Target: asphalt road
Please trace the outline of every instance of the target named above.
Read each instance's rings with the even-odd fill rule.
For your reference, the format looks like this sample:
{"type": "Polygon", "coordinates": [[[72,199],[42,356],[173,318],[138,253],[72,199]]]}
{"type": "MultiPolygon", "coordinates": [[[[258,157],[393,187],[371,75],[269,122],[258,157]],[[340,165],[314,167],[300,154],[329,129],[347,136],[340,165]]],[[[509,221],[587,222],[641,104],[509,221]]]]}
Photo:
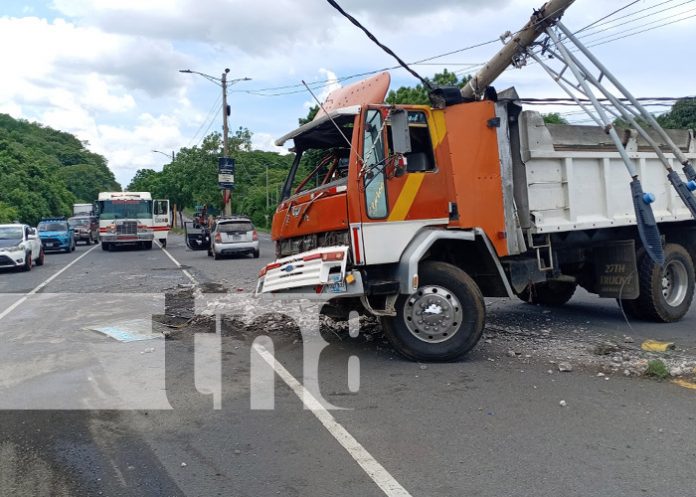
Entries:
{"type": "Polygon", "coordinates": [[[673,384],[615,374],[599,377],[592,366],[578,364],[572,373],[558,373],[548,354],[564,360],[567,349],[549,350],[539,336],[527,355],[507,356],[521,335],[552,334],[560,342],[591,346],[597,339],[650,338],[674,340],[685,355],[696,349],[696,310],[679,323],[661,326],[625,320],[615,304],[580,293],[565,307],[552,311],[518,302],[488,299],[489,338],[459,363],[425,365],[405,361],[393,353],[371,322],[357,339],[350,339],[344,329],[325,328],[320,336],[310,308],[288,308],[250,299],[259,268],[273,258],[273,244],[262,234],[261,259],[243,257],[218,261],[185,248],[181,238],[171,237],[167,250],[102,252],[101,248],[79,246],[75,253],[48,255],[45,265],[28,273],[0,272],[0,495],[17,496],[277,496],[506,496],[575,496],[696,495],[693,472],[696,449],[696,391],[673,384]],[[172,337],[167,341],[150,332],[167,306],[187,306],[186,293],[194,282],[207,293],[195,293],[196,316],[214,308],[223,314],[217,333],[210,333],[210,321],[185,316],[165,327],[172,337]],[[312,401],[303,388],[341,409],[305,408],[312,401]],[[321,336],[328,343],[316,363],[307,360],[321,336]],[[260,343],[274,351],[276,375],[265,362],[260,343]],[[272,343],[258,341],[263,334],[272,338],[272,343]]]}

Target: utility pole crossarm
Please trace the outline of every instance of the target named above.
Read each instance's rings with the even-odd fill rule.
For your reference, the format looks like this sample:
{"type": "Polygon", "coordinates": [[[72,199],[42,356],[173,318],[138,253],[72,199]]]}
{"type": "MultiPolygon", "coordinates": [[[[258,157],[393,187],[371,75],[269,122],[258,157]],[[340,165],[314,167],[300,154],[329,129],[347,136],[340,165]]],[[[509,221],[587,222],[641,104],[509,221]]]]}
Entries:
{"type": "Polygon", "coordinates": [[[549,0],[541,9],[535,12],[525,26],[511,37],[499,52],[492,57],[489,61],[461,90],[462,97],[468,99],[480,99],[486,88],[505,70],[512,64],[516,56],[520,51],[524,50],[543,34],[548,27],[554,25],[562,16],[567,9],[575,0],[549,0]]]}

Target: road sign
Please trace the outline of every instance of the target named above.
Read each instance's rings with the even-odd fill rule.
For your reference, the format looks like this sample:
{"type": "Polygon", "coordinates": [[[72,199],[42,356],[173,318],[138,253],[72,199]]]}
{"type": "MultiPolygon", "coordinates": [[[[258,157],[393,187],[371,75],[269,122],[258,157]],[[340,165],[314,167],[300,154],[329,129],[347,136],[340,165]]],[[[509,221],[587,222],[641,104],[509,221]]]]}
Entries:
{"type": "Polygon", "coordinates": [[[235,181],[235,162],[233,158],[225,157],[220,157],[218,160],[218,183],[220,188],[225,189],[234,189],[235,181]]]}

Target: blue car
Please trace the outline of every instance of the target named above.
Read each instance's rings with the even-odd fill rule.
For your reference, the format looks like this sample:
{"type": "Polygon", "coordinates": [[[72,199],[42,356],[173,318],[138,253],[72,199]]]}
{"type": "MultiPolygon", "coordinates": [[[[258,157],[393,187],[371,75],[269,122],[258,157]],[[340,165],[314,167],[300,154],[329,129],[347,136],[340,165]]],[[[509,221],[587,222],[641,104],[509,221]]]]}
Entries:
{"type": "Polygon", "coordinates": [[[44,251],[63,251],[67,253],[75,250],[75,241],[74,230],[65,218],[44,218],[38,225],[38,232],[44,251]]]}

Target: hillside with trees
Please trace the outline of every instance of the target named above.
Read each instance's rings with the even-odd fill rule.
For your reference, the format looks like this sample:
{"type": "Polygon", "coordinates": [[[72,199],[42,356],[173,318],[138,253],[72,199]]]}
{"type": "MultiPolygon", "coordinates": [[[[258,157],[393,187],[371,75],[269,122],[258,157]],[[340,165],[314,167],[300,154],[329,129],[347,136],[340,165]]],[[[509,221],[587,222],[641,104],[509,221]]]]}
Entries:
{"type": "Polygon", "coordinates": [[[0,114],[0,222],[22,221],[34,226],[44,216],[70,216],[73,202],[94,202],[99,191],[121,190],[103,156],[89,151],[86,144],[78,140],[74,135],[23,120],[17,120],[6,114],[0,114]]]}

